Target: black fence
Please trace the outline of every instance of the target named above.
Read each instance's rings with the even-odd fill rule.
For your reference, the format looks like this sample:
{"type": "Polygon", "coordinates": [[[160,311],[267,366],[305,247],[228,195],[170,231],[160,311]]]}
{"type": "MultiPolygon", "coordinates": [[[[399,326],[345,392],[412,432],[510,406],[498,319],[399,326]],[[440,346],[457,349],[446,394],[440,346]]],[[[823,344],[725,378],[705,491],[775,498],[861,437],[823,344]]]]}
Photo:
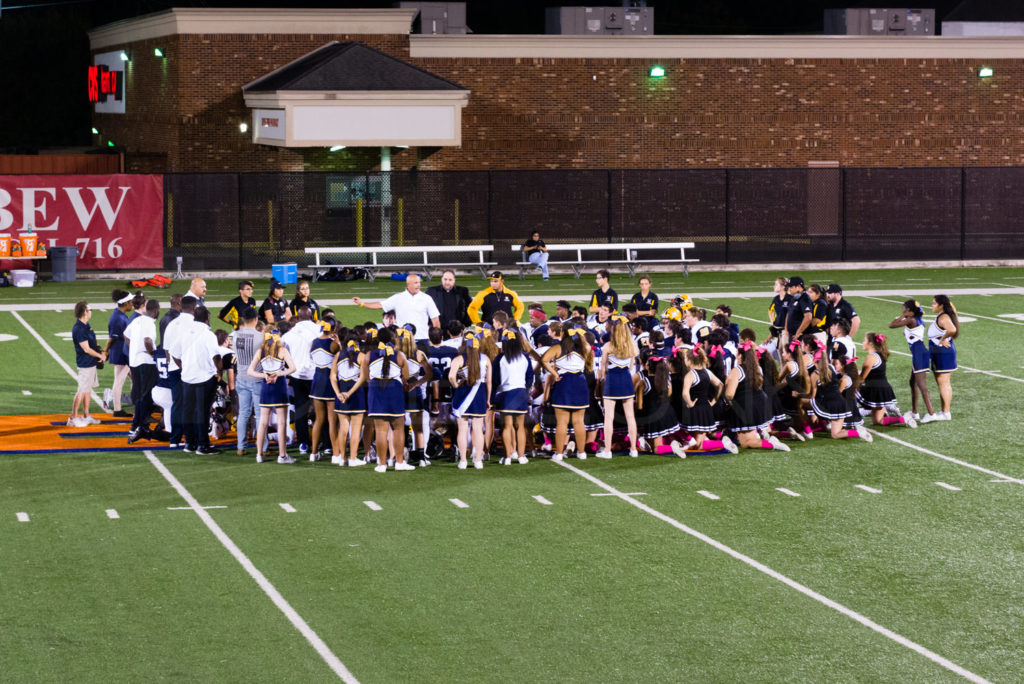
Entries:
{"type": "MultiPolygon", "coordinates": [[[[548,243],[663,241],[695,241],[693,255],[705,263],[817,262],[1024,258],[1024,167],[966,168],[892,169],[828,168],[788,169],[509,171],[342,173],[169,174],[165,176],[165,265],[173,268],[176,256],[183,256],[186,269],[265,269],[282,262],[311,263],[302,250],[312,246],[448,245],[495,244],[494,261],[510,264],[519,258],[516,249],[537,229],[548,243]]],[[[366,263],[361,256],[333,259],[338,264],[366,263]]]]}

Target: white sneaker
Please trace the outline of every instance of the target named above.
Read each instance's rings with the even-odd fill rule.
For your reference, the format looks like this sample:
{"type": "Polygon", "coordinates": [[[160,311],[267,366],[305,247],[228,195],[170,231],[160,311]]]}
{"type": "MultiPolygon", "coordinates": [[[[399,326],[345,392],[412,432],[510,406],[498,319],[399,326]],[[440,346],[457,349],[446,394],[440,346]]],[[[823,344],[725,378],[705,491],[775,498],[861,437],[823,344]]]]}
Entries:
{"type": "Polygon", "coordinates": [[[342,456],[336,455],[332,455],[331,460],[332,465],[344,465],[344,460],[342,456]]]}
{"type": "Polygon", "coordinates": [[[688,450],[692,448],[697,446],[697,441],[695,437],[690,437],[687,442],[683,444],[683,449],[688,450]]]}
{"type": "Polygon", "coordinates": [[[357,467],[362,466],[366,464],[366,462],[360,459],[356,458],[357,459],[349,459],[346,461],[343,460],[339,461],[339,465],[346,463],[348,467],[357,467]]]}
{"type": "Polygon", "coordinates": [[[723,447],[731,453],[736,454],[739,452],[739,448],[727,435],[723,435],[721,440],[723,444],[723,447]]]}
{"type": "Polygon", "coordinates": [[[919,421],[922,424],[924,424],[941,420],[940,413],[928,413],[921,417],[919,421]]]}
{"type": "Polygon", "coordinates": [[[80,428],[88,427],[90,425],[84,417],[77,417],[73,419],[72,424],[73,427],[80,428]]]}
{"type": "Polygon", "coordinates": [[[296,463],[296,459],[286,454],[277,458],[277,464],[292,464],[296,463]]]}
{"type": "Polygon", "coordinates": [[[309,455],[309,462],[316,462],[321,460],[322,456],[320,452],[315,451],[311,451],[309,455]]]}
{"type": "Polygon", "coordinates": [[[112,412],[113,408],[113,392],[111,388],[105,388],[103,394],[103,399],[101,403],[102,407],[104,411],[112,412]]]}
{"type": "Polygon", "coordinates": [[[629,456],[632,458],[638,458],[639,454],[637,450],[633,449],[629,452],[629,456]]]}
{"type": "Polygon", "coordinates": [[[255,460],[256,458],[256,463],[262,463],[266,460],[263,454],[258,452],[256,455],[255,460]]]}
{"type": "Polygon", "coordinates": [[[873,437],[867,429],[862,428],[858,430],[858,434],[859,438],[869,443],[873,442],[873,437]]]}
{"type": "Polygon", "coordinates": [[[91,415],[83,417],[87,425],[95,425],[102,424],[100,420],[91,415]]]}
{"type": "Polygon", "coordinates": [[[869,416],[872,414],[872,409],[862,407],[858,409],[862,417],[869,416]]]}
{"type": "Polygon", "coordinates": [[[921,420],[921,416],[917,413],[913,412],[909,412],[916,422],[921,420]]]}
{"type": "Polygon", "coordinates": [[[374,471],[380,473],[386,472],[387,470],[387,465],[385,464],[379,464],[374,467],[374,471]]]}
{"type": "Polygon", "coordinates": [[[644,437],[640,437],[637,441],[637,449],[644,451],[651,451],[650,445],[644,437]]]}
{"type": "Polygon", "coordinates": [[[686,446],[681,443],[677,441],[673,440],[670,445],[672,452],[680,458],[684,459],[687,457],[686,450],[686,446]]]}
{"type": "Polygon", "coordinates": [[[555,462],[562,462],[564,457],[562,453],[556,453],[551,456],[551,460],[555,462]]]}
{"type": "Polygon", "coordinates": [[[611,459],[614,455],[609,451],[602,449],[595,454],[595,457],[599,459],[611,459]]]}
{"type": "Polygon", "coordinates": [[[524,465],[528,463],[528,459],[524,454],[523,456],[519,456],[518,461],[518,463],[524,465]]]}
{"type": "Polygon", "coordinates": [[[564,453],[567,457],[572,455],[576,450],[576,446],[575,441],[569,441],[565,448],[564,453]]]}
{"type": "Polygon", "coordinates": [[[69,417],[66,422],[66,426],[69,427],[76,427],[76,424],[75,424],[78,419],[77,417],[69,417]]]}
{"type": "Polygon", "coordinates": [[[476,469],[483,469],[483,462],[482,458],[478,459],[474,459],[473,462],[473,467],[476,469]]]}
{"type": "Polygon", "coordinates": [[[917,422],[912,412],[908,411],[903,414],[903,418],[906,425],[910,428],[918,428],[917,422]]]}
{"type": "Polygon", "coordinates": [[[499,465],[503,466],[510,465],[511,461],[509,457],[501,457],[499,460],[499,465]]]}
{"type": "Polygon", "coordinates": [[[394,457],[390,457],[386,459],[386,465],[389,467],[394,467],[396,463],[396,459],[394,457]]]}
{"type": "Polygon", "coordinates": [[[466,469],[468,464],[466,460],[462,460],[458,461],[457,468],[462,470],[466,469]]]}
{"type": "Polygon", "coordinates": [[[791,451],[790,447],[782,442],[775,436],[771,435],[768,440],[772,445],[774,449],[786,452],[790,452],[791,451]]]}
{"type": "Polygon", "coordinates": [[[812,431],[808,431],[803,433],[803,435],[806,440],[810,440],[814,439],[814,432],[812,431]]]}
{"type": "Polygon", "coordinates": [[[397,471],[408,471],[415,470],[417,467],[407,462],[401,462],[403,463],[398,463],[393,467],[397,471]]]}
{"type": "Polygon", "coordinates": [[[941,412],[939,415],[941,416],[940,419],[946,421],[951,420],[951,413],[949,412],[941,412]]]}
{"type": "Polygon", "coordinates": [[[794,427],[790,427],[787,431],[788,436],[801,442],[804,442],[806,438],[794,427]]]}
{"type": "Polygon", "coordinates": [[[580,452],[577,452],[577,458],[580,460],[585,460],[588,458],[588,454],[584,451],[580,452]]]}

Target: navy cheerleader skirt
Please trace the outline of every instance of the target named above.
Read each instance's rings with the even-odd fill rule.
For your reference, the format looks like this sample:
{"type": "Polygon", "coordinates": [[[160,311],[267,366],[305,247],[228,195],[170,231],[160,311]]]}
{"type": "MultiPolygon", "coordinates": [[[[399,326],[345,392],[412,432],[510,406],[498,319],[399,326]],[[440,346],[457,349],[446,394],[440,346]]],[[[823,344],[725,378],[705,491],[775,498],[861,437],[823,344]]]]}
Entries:
{"type": "Polygon", "coordinates": [[[288,392],[288,384],[285,377],[281,376],[273,383],[264,382],[260,390],[260,400],[259,405],[263,408],[274,408],[289,405],[288,392]]]}
{"type": "MultiPolygon", "coordinates": [[[[336,396],[334,400],[334,409],[335,413],[350,414],[366,413],[367,408],[366,389],[364,385],[351,395],[347,402],[343,402],[336,396]]],[[[355,384],[356,380],[346,380],[344,381],[339,381],[339,390],[343,393],[349,391],[355,384]]]]}
{"type": "Polygon", "coordinates": [[[405,415],[405,395],[401,380],[389,380],[385,382],[372,378],[369,382],[368,395],[368,416],[391,420],[405,415]]]}

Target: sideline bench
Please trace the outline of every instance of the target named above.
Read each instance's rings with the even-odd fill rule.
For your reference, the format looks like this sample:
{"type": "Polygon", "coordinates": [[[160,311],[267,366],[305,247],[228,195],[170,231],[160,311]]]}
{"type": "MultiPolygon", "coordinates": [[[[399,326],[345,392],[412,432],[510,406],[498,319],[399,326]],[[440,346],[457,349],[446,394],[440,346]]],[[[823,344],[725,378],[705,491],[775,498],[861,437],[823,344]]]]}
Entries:
{"type": "Polygon", "coordinates": [[[421,270],[428,281],[432,278],[432,272],[452,268],[478,268],[485,278],[488,268],[495,266],[496,262],[485,260],[493,250],[493,245],[470,245],[459,246],[343,247],[306,247],[305,254],[315,254],[315,263],[306,267],[314,270],[314,280],[318,279],[320,274],[333,268],[348,266],[366,269],[371,282],[375,279],[377,271],[382,269],[389,270],[415,269],[421,270]],[[321,255],[335,254],[369,256],[372,263],[329,264],[321,262],[321,255]],[[380,255],[396,255],[419,255],[418,261],[408,259],[403,263],[379,263],[378,259],[380,255]],[[471,254],[477,255],[477,261],[456,261],[451,258],[471,254]],[[442,254],[448,257],[439,262],[430,262],[429,257],[433,255],[442,254]]]}
{"type": "MultiPolygon", "coordinates": [[[[548,266],[571,266],[578,280],[585,266],[602,266],[625,265],[631,278],[635,276],[637,270],[643,265],[656,263],[679,264],[683,266],[684,277],[688,277],[688,264],[699,263],[699,259],[686,258],[686,249],[694,249],[696,243],[690,242],[658,243],[646,242],[631,243],[546,244],[549,255],[548,266]],[[645,258],[644,254],[654,250],[678,250],[678,257],[664,258],[645,258]],[[620,253],[620,258],[584,260],[584,252],[599,252],[620,253]],[[575,254],[576,259],[572,261],[553,261],[552,257],[554,252],[566,252],[575,254]]],[[[516,264],[519,268],[519,277],[523,280],[527,269],[537,269],[536,265],[527,260],[525,252],[521,245],[513,245],[512,250],[520,252],[520,261],[516,264]]]]}

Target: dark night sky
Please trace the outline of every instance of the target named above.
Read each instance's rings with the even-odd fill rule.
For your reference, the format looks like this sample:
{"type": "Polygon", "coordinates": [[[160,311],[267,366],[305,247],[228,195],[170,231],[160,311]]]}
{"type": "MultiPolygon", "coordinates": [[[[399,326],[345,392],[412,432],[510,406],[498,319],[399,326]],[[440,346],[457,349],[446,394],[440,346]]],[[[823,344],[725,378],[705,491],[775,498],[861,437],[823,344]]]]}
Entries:
{"type": "MultiPolygon", "coordinates": [[[[176,2],[161,0],[89,0],[47,6],[47,0],[3,0],[0,33],[0,152],[32,152],[39,148],[89,145],[89,105],[86,98],[84,70],[89,61],[87,30],[113,21],[160,11],[172,7],[267,7],[290,6],[289,2],[258,0],[187,0],[176,2]],[[30,8],[10,9],[27,4],[30,8]]],[[[853,3],[788,0],[757,2],[750,0],[704,0],[689,2],[648,1],[648,5],[655,8],[656,34],[812,34],[821,32],[825,7],[886,7],[881,3],[853,3]]],[[[467,24],[476,33],[505,34],[544,33],[544,8],[550,6],[618,6],[621,2],[576,2],[556,0],[470,0],[467,4],[467,24]]],[[[298,0],[297,7],[392,7],[394,2],[298,0]]],[[[934,7],[939,21],[960,4],[960,0],[945,0],[916,6],[934,7]]]]}

